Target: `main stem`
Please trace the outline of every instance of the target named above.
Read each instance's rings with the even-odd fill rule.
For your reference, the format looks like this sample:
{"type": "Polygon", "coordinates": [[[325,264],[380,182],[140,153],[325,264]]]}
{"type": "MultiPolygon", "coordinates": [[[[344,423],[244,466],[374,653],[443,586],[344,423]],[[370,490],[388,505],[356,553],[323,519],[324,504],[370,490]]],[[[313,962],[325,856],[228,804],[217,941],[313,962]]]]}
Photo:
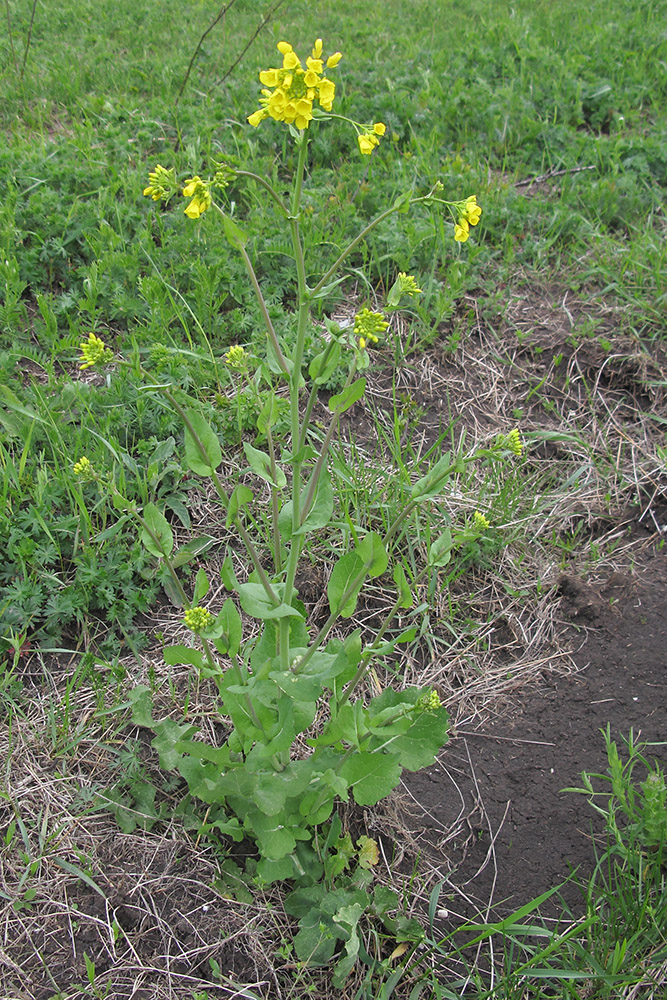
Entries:
{"type": "MultiPolygon", "coordinates": [[[[302,380],[301,371],[309,314],[304,256],[299,226],[300,204],[307,156],[308,142],[307,134],[304,130],[301,135],[290,215],[289,219],[293,251],[297,270],[297,288],[298,308],[297,335],[292,362],[290,382],[291,437],[293,454],[292,477],[292,534],[286,568],[284,603],[290,604],[293,596],[294,582],[303,542],[301,535],[294,534],[300,526],[301,476],[303,459],[300,454],[301,429],[299,407],[299,394],[302,380]]],[[[289,619],[285,618],[280,621],[280,653],[283,670],[289,667],[289,619]]]]}

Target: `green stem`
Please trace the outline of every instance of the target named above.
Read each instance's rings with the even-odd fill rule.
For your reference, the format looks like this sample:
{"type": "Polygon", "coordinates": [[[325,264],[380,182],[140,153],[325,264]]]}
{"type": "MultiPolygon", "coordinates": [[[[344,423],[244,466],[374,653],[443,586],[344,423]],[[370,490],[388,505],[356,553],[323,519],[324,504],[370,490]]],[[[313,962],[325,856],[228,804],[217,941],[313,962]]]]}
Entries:
{"type": "MultiPolygon", "coordinates": [[[[310,290],[310,297],[315,298],[317,294],[326,285],[329,280],[336,272],[341,264],[349,254],[379,223],[392,214],[401,210],[402,206],[393,206],[383,212],[367,225],[348,245],[341,253],[334,263],[322,277],[314,288],[310,290]]],[[[426,200],[429,196],[422,196],[411,200],[407,207],[420,203],[426,200]]]]}
{"type": "MultiPolygon", "coordinates": [[[[401,606],[402,597],[400,595],[386,616],[371,645],[365,649],[355,675],[345,688],[337,704],[337,712],[345,704],[366,675],[371,661],[379,644],[396,614],[401,606]]],[[[420,583],[430,568],[427,564],[413,581],[415,586],[420,583]]]]}
{"type": "MultiPolygon", "coordinates": [[[[301,437],[301,427],[299,413],[299,394],[301,386],[301,370],[305,340],[309,316],[309,303],[306,297],[307,288],[304,257],[299,227],[300,204],[308,149],[308,137],[305,131],[301,135],[291,208],[289,219],[292,244],[297,272],[298,317],[296,342],[292,359],[292,370],[290,378],[290,398],[291,434],[293,458],[292,471],[292,536],[287,560],[284,601],[290,605],[292,598],[295,578],[304,538],[294,534],[300,526],[301,460],[299,456],[299,444],[301,437]]],[[[284,670],[289,667],[289,619],[281,619],[279,635],[281,662],[284,670]]]]}
{"type": "MultiPolygon", "coordinates": [[[[277,488],[271,483],[272,519],[274,569],[276,576],[281,572],[282,564],[282,545],[280,535],[278,522],[279,512],[279,494],[277,488]]],[[[267,440],[273,480],[276,481],[277,467],[274,444],[269,425],[267,423],[267,440]]]]}
{"type": "MultiPolygon", "coordinates": [[[[262,566],[256,549],[238,515],[232,522],[240,535],[264,589],[269,599],[276,607],[281,603],[280,599],[273,589],[266,573],[262,566]]],[[[209,459],[203,444],[196,433],[187,413],[167,388],[163,388],[166,397],[179,414],[194,442],[203,461],[208,463],[209,459]]],[[[230,500],[223,487],[216,470],[213,470],[211,478],[217,493],[225,508],[228,509],[230,500]]]]}
{"type": "MultiPolygon", "coordinates": [[[[305,446],[307,433],[314,406],[318,398],[319,385],[313,381],[310,392],[301,428],[297,451],[299,451],[305,446]]],[[[328,361],[331,352],[337,341],[333,338],[328,343],[322,363],[321,370],[324,370],[328,361]]]]}
{"type": "Polygon", "coordinates": [[[270,183],[263,177],[253,172],[239,169],[235,171],[236,175],[247,177],[255,181],[265,188],[272,198],[283,216],[288,219],[290,213],[287,207],[270,183]]]}
{"type": "Polygon", "coordinates": [[[241,254],[253,287],[264,321],[267,333],[272,345],[277,360],[281,369],[287,378],[290,379],[290,371],[283,354],[264,299],[258,280],[248,253],[243,246],[239,246],[239,250],[241,254]]]}

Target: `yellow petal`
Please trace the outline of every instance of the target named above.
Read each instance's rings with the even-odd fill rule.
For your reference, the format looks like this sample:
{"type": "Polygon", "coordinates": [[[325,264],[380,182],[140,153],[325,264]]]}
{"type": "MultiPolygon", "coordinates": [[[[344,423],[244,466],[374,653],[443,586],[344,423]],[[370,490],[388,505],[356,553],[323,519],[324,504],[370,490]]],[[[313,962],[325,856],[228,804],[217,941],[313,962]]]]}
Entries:
{"type": "Polygon", "coordinates": [[[338,65],[342,57],[342,53],[336,52],[328,58],[326,63],[328,68],[333,68],[338,65]]]}

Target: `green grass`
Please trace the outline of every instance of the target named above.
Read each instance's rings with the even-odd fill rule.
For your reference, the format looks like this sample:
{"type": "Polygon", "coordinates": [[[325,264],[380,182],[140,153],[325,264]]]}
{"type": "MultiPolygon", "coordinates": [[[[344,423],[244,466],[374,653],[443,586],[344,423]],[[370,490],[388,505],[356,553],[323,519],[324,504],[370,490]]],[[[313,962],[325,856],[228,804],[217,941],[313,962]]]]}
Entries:
{"type": "MultiPolygon", "coordinates": [[[[320,34],[329,50],[341,49],[336,109],[358,120],[384,120],[388,133],[370,162],[362,162],[342,121],[316,130],[301,220],[315,280],[368,219],[408,188],[423,193],[438,179],[451,199],[476,193],[485,213],[471,241],[455,246],[447,220],[425,209],[386,220],[352,256],[348,281],[321,305],[321,316],[341,315],[387,291],[399,269],[413,273],[424,292],[378,356],[377,402],[364,433],[351,433],[331,463],[338,504],[337,552],[349,546],[356,530],[387,526],[405,503],[412,478],[465,428],[474,439],[539,407],[548,430],[527,435],[533,448],[509,482],[490,467],[466,478],[401,541],[400,556],[408,578],[417,576],[431,540],[449,524],[464,524],[478,508],[492,520],[492,531],[457,554],[443,582],[462,586],[443,596],[442,580],[432,580],[415,615],[424,627],[409,656],[483,649],[484,625],[476,615],[475,590],[491,577],[510,601],[541,600],[541,567],[551,559],[564,566],[590,544],[584,512],[600,496],[609,511],[638,498],[667,455],[665,432],[637,464],[623,460],[591,388],[598,369],[565,371],[571,355],[549,372],[524,373],[502,337],[512,318],[511,293],[580,304],[566,349],[598,344],[608,357],[664,339],[666,253],[664,199],[667,182],[667,16],[659,0],[518,0],[509,7],[487,0],[411,0],[408,25],[402,0],[285,1],[224,84],[217,84],[241,52],[269,5],[239,0],[206,39],[181,100],[176,100],[196,42],[220,8],[210,0],[193,5],[70,0],[66,6],[38,5],[22,75],[32,0],[10,2],[0,43],[0,174],[5,180],[0,213],[0,552],[0,699],[11,718],[25,718],[33,690],[20,679],[29,654],[77,653],[65,690],[53,694],[46,731],[53,752],[70,758],[89,732],[73,710],[78,692],[92,684],[102,714],[124,699],[122,653],[139,653],[162,591],[155,564],[138,543],[135,528],[94,485],[74,482],[70,465],[85,452],[132,502],[160,504],[184,538],[202,529],[192,514],[206,503],[180,462],[180,421],[130,367],[101,378],[77,371],[78,344],[93,330],[127,358],[152,362],[155,374],[198,398],[235,462],[239,437],[253,438],[261,398],[233,383],[221,355],[234,342],[264,356],[260,318],[241,263],[228,252],[209,213],[195,229],[177,204],[163,211],[141,195],[156,161],[183,174],[206,173],[213,158],[249,167],[284,190],[294,165],[285,132],[270,121],[252,130],[245,117],[257,107],[257,70],[273,64],[281,37],[304,49],[320,34]],[[428,405],[419,389],[431,349],[442,362],[477,375],[469,396],[442,382],[442,411],[422,430],[428,405]],[[472,428],[468,418],[485,386],[484,352],[498,371],[515,371],[530,386],[472,428]],[[575,417],[555,412],[550,385],[567,386],[579,386],[575,417]],[[556,470],[534,457],[545,436],[558,433],[563,456],[556,470]],[[473,333],[480,320],[489,332],[485,352],[473,345],[473,333]],[[612,310],[612,324],[594,314],[599,303],[612,310]]],[[[601,853],[586,903],[628,948],[602,955],[599,917],[587,935],[557,946],[570,972],[600,978],[599,997],[606,997],[605,976],[655,953],[666,916],[653,899],[662,877],[653,867],[650,884],[610,847],[601,853]],[[642,944],[633,892],[639,883],[651,895],[653,937],[642,944]]],[[[294,294],[288,233],[280,232],[258,186],[236,179],[227,190],[228,209],[250,233],[250,248],[276,330],[287,342],[293,335],[294,294]]],[[[495,996],[520,997],[526,972],[544,960],[543,948],[495,928],[511,951],[495,996]]],[[[158,821],[149,777],[137,763],[128,788],[110,778],[118,814],[132,802],[158,821]]],[[[371,972],[361,995],[388,1000],[402,977],[388,964],[371,972]]],[[[24,890],[37,870],[22,820],[13,827],[26,852],[24,890]]],[[[530,996],[574,997],[578,984],[535,986],[530,996]]],[[[455,994],[416,973],[413,996],[455,994]]],[[[472,969],[477,997],[490,996],[483,972],[472,969]]],[[[433,955],[450,955],[450,943],[430,942],[433,955]]],[[[306,364],[317,350],[314,330],[306,343],[306,364]]],[[[379,584],[368,613],[387,600],[379,584]]],[[[529,332],[517,336],[516,349],[531,345],[529,332]]],[[[332,556],[325,548],[313,552],[313,564],[332,556]]]]}

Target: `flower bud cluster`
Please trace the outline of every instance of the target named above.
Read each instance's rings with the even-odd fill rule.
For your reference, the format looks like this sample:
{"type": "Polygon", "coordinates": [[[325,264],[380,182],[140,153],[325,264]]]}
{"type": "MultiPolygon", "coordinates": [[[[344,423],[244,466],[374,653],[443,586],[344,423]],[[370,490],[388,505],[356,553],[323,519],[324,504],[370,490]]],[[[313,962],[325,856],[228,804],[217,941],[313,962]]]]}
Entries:
{"type": "Polygon", "coordinates": [[[111,349],[107,347],[103,341],[91,332],[88,337],[88,340],[80,344],[81,357],[79,359],[80,363],[79,367],[81,371],[99,364],[108,364],[113,358],[113,353],[111,349]]]}
{"type": "Polygon", "coordinates": [[[366,347],[367,343],[377,344],[379,340],[379,336],[385,332],[389,325],[383,314],[364,308],[356,315],[354,325],[354,334],[359,337],[359,346],[362,350],[366,347]]]}
{"type": "Polygon", "coordinates": [[[184,616],[184,622],[187,627],[195,633],[200,633],[211,626],[216,618],[205,608],[201,606],[197,606],[185,611],[184,616]]]}

